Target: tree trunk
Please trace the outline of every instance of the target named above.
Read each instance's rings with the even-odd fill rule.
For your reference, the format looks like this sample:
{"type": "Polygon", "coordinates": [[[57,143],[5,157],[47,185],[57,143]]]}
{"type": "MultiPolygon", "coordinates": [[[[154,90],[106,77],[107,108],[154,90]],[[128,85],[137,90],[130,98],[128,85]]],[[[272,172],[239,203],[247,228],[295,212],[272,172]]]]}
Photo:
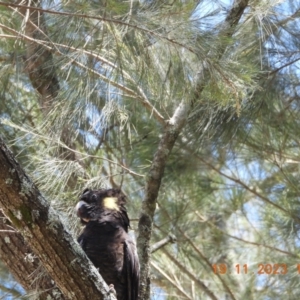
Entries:
{"type": "Polygon", "coordinates": [[[13,275],[16,280],[21,284],[28,294],[37,294],[39,299],[44,300],[51,298],[56,300],[65,299],[58,288],[56,287],[55,283],[45,270],[38,259],[30,248],[25,242],[23,236],[16,230],[13,227],[9,220],[0,212],[0,228],[1,232],[0,247],[0,255],[1,261],[5,263],[7,267],[13,275]]]}
{"type": "MultiPolygon", "coordinates": [[[[6,217],[10,220],[16,230],[20,232],[33,252],[39,259],[49,274],[53,279],[66,299],[117,299],[109,291],[108,287],[76,241],[75,241],[62,222],[59,215],[54,211],[25,173],[6,146],[0,137],[0,163],[1,167],[0,178],[0,204],[6,217]]],[[[8,261],[7,256],[12,255],[9,251],[3,252],[4,260],[8,261]]],[[[21,244],[16,244],[17,248],[21,247],[21,244]]],[[[19,255],[23,255],[21,251],[19,255]]],[[[18,272],[22,272],[21,268],[18,272]]]]}

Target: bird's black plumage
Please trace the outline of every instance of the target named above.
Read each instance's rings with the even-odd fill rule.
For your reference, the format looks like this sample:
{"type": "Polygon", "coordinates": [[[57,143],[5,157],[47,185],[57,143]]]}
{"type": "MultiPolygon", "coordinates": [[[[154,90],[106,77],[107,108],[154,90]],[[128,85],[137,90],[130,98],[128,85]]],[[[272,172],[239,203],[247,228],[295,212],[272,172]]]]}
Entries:
{"type": "Polygon", "coordinates": [[[128,234],[129,220],[125,207],[126,201],[125,197],[119,190],[113,189],[104,190],[85,190],[80,198],[80,200],[76,206],[77,214],[85,226],[78,240],[81,246],[100,273],[108,285],[113,284],[116,291],[118,300],[136,300],[138,296],[139,276],[139,263],[135,243],[128,234]]]}

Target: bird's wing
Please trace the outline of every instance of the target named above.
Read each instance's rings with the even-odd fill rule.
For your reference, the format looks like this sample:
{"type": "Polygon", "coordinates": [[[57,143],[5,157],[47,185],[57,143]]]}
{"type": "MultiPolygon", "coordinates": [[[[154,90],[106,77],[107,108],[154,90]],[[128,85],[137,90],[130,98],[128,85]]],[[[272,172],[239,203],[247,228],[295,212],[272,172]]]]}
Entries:
{"type": "Polygon", "coordinates": [[[134,242],[131,238],[127,238],[125,242],[125,254],[125,258],[127,274],[128,290],[128,299],[132,300],[136,300],[138,299],[139,279],[139,262],[135,243],[134,242]]]}

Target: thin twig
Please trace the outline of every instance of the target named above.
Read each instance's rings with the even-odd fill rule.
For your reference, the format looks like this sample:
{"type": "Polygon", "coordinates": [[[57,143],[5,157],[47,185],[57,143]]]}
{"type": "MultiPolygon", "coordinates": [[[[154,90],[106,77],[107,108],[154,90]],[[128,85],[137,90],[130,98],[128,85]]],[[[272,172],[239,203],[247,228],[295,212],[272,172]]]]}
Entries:
{"type": "Polygon", "coordinates": [[[299,256],[290,252],[282,250],[278,248],[266,245],[267,244],[262,244],[245,240],[241,238],[229,234],[217,226],[212,222],[208,220],[203,220],[203,218],[199,213],[197,210],[195,213],[200,219],[201,217],[201,222],[203,222],[207,223],[215,229],[216,229],[224,234],[229,237],[242,242],[248,244],[255,246],[262,247],[272,250],[274,250],[283,254],[285,254],[295,258],[299,259],[299,256]]]}
{"type": "Polygon", "coordinates": [[[173,234],[169,234],[166,238],[163,239],[151,246],[151,253],[153,253],[160,249],[169,243],[175,243],[177,239],[176,238],[173,234]]]}
{"type": "Polygon", "coordinates": [[[191,280],[193,282],[209,297],[213,300],[218,300],[218,299],[214,294],[199,278],[199,276],[197,276],[187,269],[187,267],[185,266],[171,254],[166,249],[162,249],[163,253],[178,267],[180,271],[186,274],[191,280]]]}
{"type": "Polygon", "coordinates": [[[99,21],[113,23],[121,25],[145,32],[162,40],[165,40],[173,44],[181,47],[188,50],[193,53],[196,54],[195,50],[192,48],[173,39],[159,34],[152,30],[140,27],[141,26],[130,24],[130,23],[115,19],[103,17],[87,15],[88,14],[80,14],[64,12],[60,12],[47,9],[17,4],[5,3],[0,1],[0,5],[2,5],[8,7],[17,7],[29,9],[43,12],[51,14],[69,16],[85,18],[99,20],[99,21]]]}
{"type": "Polygon", "coordinates": [[[144,177],[144,175],[140,174],[137,173],[124,166],[124,165],[118,162],[116,162],[107,158],[97,156],[93,155],[89,155],[73,149],[69,147],[65,144],[59,140],[54,140],[43,135],[40,135],[24,128],[12,123],[8,122],[5,120],[1,120],[1,122],[27,133],[31,134],[36,136],[42,140],[46,140],[57,143],[60,146],[76,154],[79,154],[81,158],[77,160],[79,161],[84,160],[87,158],[93,158],[107,161],[120,167],[128,172],[129,174],[141,177],[144,177]]]}
{"type": "Polygon", "coordinates": [[[151,262],[151,266],[155,269],[164,277],[177,289],[179,293],[188,299],[193,300],[181,287],[178,287],[180,286],[169,277],[171,276],[169,276],[159,267],[153,262],[151,262]]]}
{"type": "MultiPolygon", "coordinates": [[[[136,92],[119,83],[114,81],[100,73],[90,68],[79,62],[74,59],[73,58],[70,62],[80,67],[101,78],[105,82],[110,84],[124,92],[129,96],[132,96],[140,101],[144,107],[148,109],[151,115],[152,115],[163,125],[165,121],[164,118],[156,108],[150,103],[145,94],[142,90],[131,77],[129,74],[123,71],[122,73],[127,80],[131,83],[133,83],[136,85],[140,95],[137,95],[136,92]]],[[[67,56],[56,48],[50,47],[52,46],[64,48],[70,50],[77,51],[79,50],[73,47],[46,41],[32,38],[13,29],[5,25],[0,24],[0,28],[6,29],[6,30],[15,34],[15,35],[0,34],[0,37],[16,39],[21,37],[26,40],[35,43],[44,47],[55,54],[66,57],[67,56]]],[[[85,54],[89,55],[94,58],[111,67],[117,69],[117,66],[104,58],[92,52],[82,49],[80,51],[85,54]]]]}
{"type": "MultiPolygon", "coordinates": [[[[177,228],[180,232],[182,235],[192,247],[195,251],[204,261],[210,268],[211,269],[213,270],[211,264],[207,258],[202,252],[194,243],[186,234],[185,232],[178,227],[177,228]]],[[[217,273],[214,273],[219,279],[222,283],[225,289],[230,296],[233,300],[236,300],[236,298],[233,293],[229,287],[223,279],[221,275],[217,273]]]]}
{"type": "MultiPolygon", "coordinates": [[[[193,242],[180,227],[176,226],[177,229],[181,234],[191,245],[198,254],[212,271],[213,271],[212,265],[211,264],[207,258],[193,242]]],[[[205,284],[200,281],[197,281],[197,279],[193,274],[183,267],[184,268],[181,268],[180,263],[174,261],[179,268],[186,271],[185,273],[192,278],[205,293],[212,299],[217,299],[215,295],[207,288],[205,284]]],[[[234,300],[236,300],[232,292],[226,283],[220,275],[220,274],[213,272],[219,279],[223,285],[225,289],[231,297],[234,300]]],[[[167,210],[165,208],[164,211],[170,221],[172,219],[167,210]]],[[[170,257],[169,258],[173,261],[171,255],[169,254],[165,254],[170,257]]]]}
{"type": "Polygon", "coordinates": [[[294,218],[298,221],[300,222],[300,217],[287,210],[281,206],[273,202],[258,192],[253,188],[251,188],[246,184],[240,180],[228,175],[221,171],[205,160],[198,156],[196,158],[224,177],[236,183],[262,200],[266,203],[272,206],[289,215],[294,218]]]}

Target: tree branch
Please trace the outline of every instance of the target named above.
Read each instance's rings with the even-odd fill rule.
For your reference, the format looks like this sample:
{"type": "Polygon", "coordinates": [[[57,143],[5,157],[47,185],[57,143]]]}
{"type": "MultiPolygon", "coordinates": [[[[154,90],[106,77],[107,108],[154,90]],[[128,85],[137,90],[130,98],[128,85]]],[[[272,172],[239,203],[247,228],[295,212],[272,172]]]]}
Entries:
{"type": "Polygon", "coordinates": [[[218,299],[210,289],[194,274],[190,271],[177,259],[171,254],[170,254],[168,250],[164,249],[163,248],[163,253],[178,267],[180,271],[187,275],[193,281],[194,281],[197,286],[206,294],[213,300],[218,300],[218,299]]]}
{"type": "Polygon", "coordinates": [[[169,234],[166,238],[163,239],[151,246],[151,253],[153,253],[157,251],[162,248],[169,243],[175,243],[177,239],[176,238],[173,234],[169,234]]]}
{"type": "MultiPolygon", "coordinates": [[[[46,117],[53,107],[60,88],[59,81],[56,71],[56,67],[53,61],[52,48],[45,47],[40,43],[36,43],[35,40],[41,40],[48,39],[43,12],[36,10],[41,4],[41,0],[27,0],[24,4],[32,4],[32,7],[22,7],[18,10],[14,10],[23,17],[24,36],[28,39],[24,39],[26,46],[26,50],[25,71],[28,75],[32,85],[39,92],[39,104],[42,112],[46,117]]],[[[60,133],[62,141],[67,145],[69,149],[74,149],[75,145],[71,137],[69,126],[64,125],[60,133]]],[[[76,153],[65,148],[59,147],[60,154],[63,159],[71,161],[77,161],[76,153]]],[[[74,188],[77,182],[77,177],[74,173],[69,177],[68,184],[69,187],[74,188]]],[[[17,31],[10,28],[4,25],[1,26],[6,28],[8,31],[13,32],[17,35],[17,31]]],[[[21,1],[22,4],[25,1],[21,1]]]]}
{"type": "MultiPolygon", "coordinates": [[[[150,242],[153,224],[153,220],[158,194],[163,176],[167,159],[176,141],[186,122],[190,112],[194,104],[200,97],[209,77],[209,71],[207,62],[203,62],[202,67],[198,75],[195,88],[193,92],[190,100],[184,99],[176,109],[171,119],[166,123],[162,137],[160,140],[158,148],[154,156],[146,184],[144,199],[142,205],[141,213],[138,226],[139,230],[139,235],[137,241],[141,267],[140,276],[140,292],[139,299],[150,299],[150,269],[149,265],[150,257],[150,242]]],[[[224,29],[220,32],[220,36],[226,34],[227,37],[231,36],[243,13],[248,4],[249,0],[235,0],[225,20],[224,29]]],[[[215,58],[220,59],[227,47],[221,44],[215,58]]]]}
{"type": "MultiPolygon", "coordinates": [[[[211,265],[211,264],[207,258],[200,250],[191,239],[187,236],[185,232],[178,227],[177,228],[180,232],[182,235],[195,251],[202,259],[207,265],[212,271],[213,269],[211,265]]],[[[218,277],[229,296],[230,294],[230,296],[232,300],[236,300],[236,298],[233,293],[220,274],[216,273],[215,275],[218,277]]]]}
{"type": "Polygon", "coordinates": [[[64,16],[71,16],[81,18],[86,18],[88,19],[117,24],[132,28],[132,29],[141,31],[146,33],[159,39],[168,41],[170,43],[178,46],[188,50],[193,53],[195,53],[194,49],[184,44],[179,42],[174,39],[170,38],[166,35],[162,35],[158,33],[153,30],[148,29],[119,19],[103,17],[77,13],[73,13],[60,11],[56,11],[33,6],[17,4],[1,2],[0,0],[0,6],[14,7],[33,10],[39,12],[43,12],[51,14],[59,15],[64,16]]]}
{"type": "Polygon", "coordinates": [[[29,246],[25,242],[23,236],[16,230],[8,230],[11,229],[9,220],[3,215],[2,211],[0,211],[0,227],[1,231],[0,246],[0,257],[14,277],[23,287],[28,293],[32,292],[39,295],[39,299],[44,300],[51,298],[52,299],[60,300],[65,299],[58,288],[56,286],[54,282],[40,263],[39,259],[35,256],[29,246]]]}
{"type": "Polygon", "coordinates": [[[176,282],[169,277],[167,273],[163,271],[160,267],[153,262],[151,262],[151,266],[155,268],[158,272],[170,282],[178,292],[180,296],[181,294],[184,298],[192,300],[193,298],[186,293],[176,282]]]}
{"type": "Polygon", "coordinates": [[[300,222],[300,217],[287,209],[270,200],[270,199],[260,193],[254,188],[249,187],[248,185],[239,179],[233,177],[226,174],[220,170],[218,169],[207,161],[198,156],[197,155],[197,159],[201,161],[203,163],[222,176],[234,182],[260,199],[267,204],[268,204],[286,214],[290,216],[299,222],[300,222]]]}
{"type": "Polygon", "coordinates": [[[297,259],[300,257],[298,255],[287,251],[282,250],[278,248],[264,244],[249,241],[230,234],[223,230],[217,226],[212,222],[208,220],[206,220],[200,215],[198,211],[195,212],[195,213],[201,220],[201,222],[206,222],[212,227],[230,238],[237,240],[243,243],[248,244],[259,247],[263,247],[271,250],[279,252],[279,253],[287,255],[297,259]]]}
{"type": "Polygon", "coordinates": [[[160,141],[159,145],[154,157],[149,173],[145,189],[145,196],[142,205],[141,213],[138,225],[139,233],[137,241],[141,267],[140,274],[140,278],[141,282],[139,299],[150,299],[150,280],[149,275],[150,267],[149,263],[150,257],[150,242],[153,223],[153,218],[155,210],[157,198],[167,159],[171,151],[180,132],[184,125],[187,118],[187,111],[185,111],[185,107],[183,106],[179,106],[171,120],[166,124],[163,136],[160,141]]]}
{"type": "Polygon", "coordinates": [[[0,180],[0,204],[4,213],[10,220],[15,228],[18,229],[34,253],[39,259],[49,274],[54,280],[66,299],[76,298],[79,299],[116,299],[113,295],[109,293],[109,288],[85,254],[81,248],[74,240],[63,224],[58,214],[52,209],[47,201],[43,197],[35,185],[31,181],[20,166],[15,160],[12,154],[8,149],[0,137],[0,163],[1,167],[0,180]]]}
{"type": "MultiPolygon", "coordinates": [[[[9,294],[13,296],[15,300],[16,299],[21,299],[19,298],[23,295],[21,293],[12,287],[13,288],[9,288],[0,283],[0,290],[6,293],[7,294],[9,294]]],[[[2,296],[1,299],[4,299],[2,296]]]]}
{"type": "MultiPolygon", "coordinates": [[[[29,77],[33,86],[40,94],[40,105],[43,112],[47,114],[51,108],[60,88],[53,60],[52,53],[48,50],[32,42],[26,41],[26,53],[25,70],[29,77]]],[[[19,9],[24,21],[25,35],[39,39],[44,39],[45,37],[43,33],[46,32],[46,28],[42,12],[39,12],[33,9],[28,9],[23,7],[19,9]]],[[[31,3],[35,6],[40,6],[40,0],[35,0],[31,1],[25,1],[31,3]]]]}
{"type": "MultiPolygon", "coordinates": [[[[150,114],[154,116],[159,123],[164,124],[165,119],[161,113],[152,105],[143,91],[131,77],[128,73],[122,70],[122,74],[127,81],[131,84],[137,85],[138,94],[133,90],[118,82],[114,81],[102,74],[90,68],[79,62],[74,59],[73,58],[70,62],[91,73],[102,79],[104,82],[108,83],[117,88],[128,96],[138,100],[149,112],[150,114]]],[[[59,44],[57,43],[44,41],[39,39],[33,38],[25,34],[20,33],[13,29],[2,24],[0,24],[0,27],[15,35],[0,34],[0,37],[6,38],[19,39],[20,37],[25,41],[33,43],[42,47],[50,53],[53,53],[59,56],[66,56],[56,47],[63,48],[69,50],[73,50],[74,52],[78,52],[78,49],[69,45],[59,44]],[[53,50],[53,45],[55,47],[53,50]]],[[[99,61],[115,69],[119,67],[102,57],[90,51],[85,50],[81,49],[80,52],[94,58],[99,61]]],[[[44,92],[43,91],[42,87],[38,91],[44,92]]],[[[34,77],[31,78],[33,81],[34,77]]]]}

